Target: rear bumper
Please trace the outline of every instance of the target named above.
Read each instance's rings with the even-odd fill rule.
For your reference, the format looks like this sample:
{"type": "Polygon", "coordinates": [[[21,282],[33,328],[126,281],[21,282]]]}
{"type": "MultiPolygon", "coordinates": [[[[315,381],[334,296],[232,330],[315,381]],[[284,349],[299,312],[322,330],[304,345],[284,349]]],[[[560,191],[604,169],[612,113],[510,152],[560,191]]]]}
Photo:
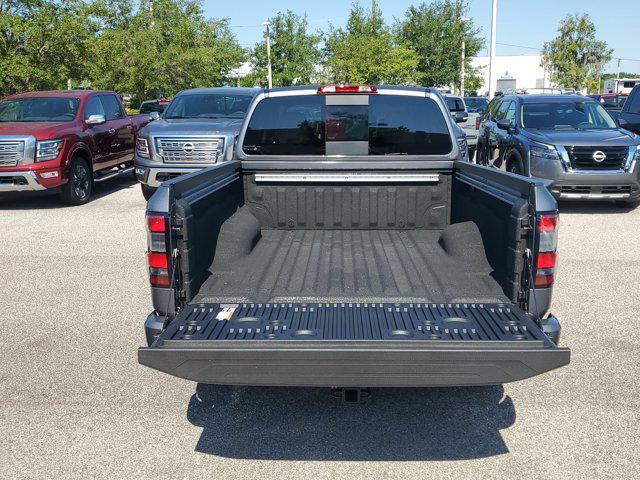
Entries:
{"type": "Polygon", "coordinates": [[[25,171],[0,171],[0,193],[5,192],[34,191],[41,191],[47,189],[39,181],[35,173],[30,170],[25,171]]]}
{"type": "Polygon", "coordinates": [[[161,348],[141,348],[138,353],[139,363],[172,375],[201,383],[239,385],[341,387],[417,387],[490,385],[516,381],[540,374],[568,364],[570,359],[570,351],[564,348],[549,348],[539,341],[526,346],[519,342],[487,342],[472,344],[463,341],[429,342],[428,346],[415,341],[398,342],[352,341],[328,342],[292,341],[275,343],[267,341],[222,341],[211,343],[204,347],[196,342],[183,342],[179,345],[166,344],[161,348]]]}

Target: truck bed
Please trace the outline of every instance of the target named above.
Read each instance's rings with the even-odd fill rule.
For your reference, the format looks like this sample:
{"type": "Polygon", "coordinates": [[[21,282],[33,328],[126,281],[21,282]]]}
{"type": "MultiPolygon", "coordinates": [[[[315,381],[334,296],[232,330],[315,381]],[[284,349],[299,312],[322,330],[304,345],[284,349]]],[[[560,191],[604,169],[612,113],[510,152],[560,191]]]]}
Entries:
{"type": "Polygon", "coordinates": [[[256,244],[248,255],[223,267],[212,266],[211,275],[203,284],[192,303],[257,302],[339,302],[343,301],[422,302],[484,302],[499,303],[508,301],[487,260],[481,238],[472,222],[449,226],[444,232],[437,230],[288,230],[263,229],[256,244]]]}

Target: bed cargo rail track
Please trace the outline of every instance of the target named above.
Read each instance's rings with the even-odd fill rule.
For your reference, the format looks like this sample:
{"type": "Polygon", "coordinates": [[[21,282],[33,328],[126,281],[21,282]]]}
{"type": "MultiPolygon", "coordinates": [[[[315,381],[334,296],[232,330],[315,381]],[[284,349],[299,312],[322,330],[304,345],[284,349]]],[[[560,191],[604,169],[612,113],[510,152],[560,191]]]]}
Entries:
{"type": "Polygon", "coordinates": [[[253,385],[315,386],[340,387],[482,385],[503,383],[533,376],[569,363],[569,350],[557,347],[529,316],[513,305],[501,304],[459,303],[445,304],[423,303],[392,304],[388,303],[243,303],[191,305],[185,308],[150,347],[138,350],[140,363],[180,377],[207,383],[253,385]]]}

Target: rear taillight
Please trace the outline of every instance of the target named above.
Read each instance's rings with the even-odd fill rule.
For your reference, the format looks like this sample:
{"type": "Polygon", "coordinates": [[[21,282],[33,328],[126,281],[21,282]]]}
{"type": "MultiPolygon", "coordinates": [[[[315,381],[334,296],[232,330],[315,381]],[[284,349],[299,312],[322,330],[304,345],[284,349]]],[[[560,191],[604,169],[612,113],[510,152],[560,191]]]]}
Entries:
{"type": "Polygon", "coordinates": [[[147,261],[149,269],[149,276],[151,285],[158,287],[170,287],[169,266],[169,261],[167,247],[167,231],[168,223],[165,216],[151,214],[147,216],[147,228],[148,244],[147,261]]]}
{"type": "Polygon", "coordinates": [[[328,85],[324,86],[320,86],[317,91],[318,94],[358,94],[356,93],[373,94],[378,92],[375,86],[369,85],[328,85]]]}
{"type": "Polygon", "coordinates": [[[558,214],[543,214],[538,217],[538,229],[539,233],[538,250],[536,261],[535,287],[542,288],[548,287],[552,285],[554,281],[554,273],[557,257],[556,248],[557,250],[558,214]]]}
{"type": "Polygon", "coordinates": [[[480,116],[477,116],[475,120],[475,129],[478,130],[479,130],[481,124],[481,120],[480,116]]]}

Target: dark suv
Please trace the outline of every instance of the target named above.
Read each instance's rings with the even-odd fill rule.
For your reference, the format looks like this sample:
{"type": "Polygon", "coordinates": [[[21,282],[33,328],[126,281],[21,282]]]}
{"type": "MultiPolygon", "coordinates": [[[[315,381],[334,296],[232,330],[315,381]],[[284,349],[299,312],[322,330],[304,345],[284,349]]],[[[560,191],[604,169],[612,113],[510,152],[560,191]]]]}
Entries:
{"type": "Polygon", "coordinates": [[[478,138],[478,163],[503,169],[518,174],[552,180],[549,190],[557,199],[579,199],[616,200],[624,203],[637,204],[640,199],[640,136],[620,128],[603,107],[591,98],[575,95],[524,95],[506,95],[492,100],[483,118],[478,138]]]}

